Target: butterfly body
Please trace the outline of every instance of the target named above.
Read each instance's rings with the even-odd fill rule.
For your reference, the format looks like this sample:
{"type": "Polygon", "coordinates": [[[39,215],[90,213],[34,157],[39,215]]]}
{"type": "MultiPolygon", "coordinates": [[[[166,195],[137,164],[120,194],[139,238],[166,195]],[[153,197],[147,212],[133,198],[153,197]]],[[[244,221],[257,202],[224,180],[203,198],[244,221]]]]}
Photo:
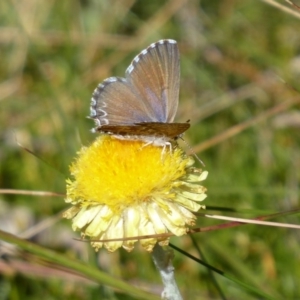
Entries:
{"type": "Polygon", "coordinates": [[[96,126],[93,130],[99,132],[110,134],[123,139],[157,140],[154,144],[163,145],[176,138],[189,128],[190,123],[173,123],[178,105],[180,72],[179,59],[179,53],[176,41],[172,40],[161,40],[152,44],[135,57],[125,73],[126,77],[112,77],[108,78],[98,85],[93,94],[91,101],[91,112],[90,117],[95,120],[96,126]]]}

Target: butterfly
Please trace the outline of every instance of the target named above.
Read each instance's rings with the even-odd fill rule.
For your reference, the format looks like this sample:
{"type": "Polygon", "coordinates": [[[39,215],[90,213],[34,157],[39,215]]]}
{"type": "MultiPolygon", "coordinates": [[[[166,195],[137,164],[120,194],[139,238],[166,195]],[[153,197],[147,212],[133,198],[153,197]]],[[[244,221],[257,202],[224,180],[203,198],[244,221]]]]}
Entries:
{"type": "Polygon", "coordinates": [[[119,77],[111,77],[106,79],[96,87],[92,95],[90,111],[90,118],[94,120],[96,125],[93,131],[110,134],[118,138],[127,139],[135,139],[144,140],[157,145],[164,145],[170,141],[175,139],[190,127],[190,123],[173,123],[177,111],[178,105],[180,78],[180,60],[178,47],[176,40],[164,39],[152,44],[137,55],[127,69],[125,73],[125,78],[119,77]]]}

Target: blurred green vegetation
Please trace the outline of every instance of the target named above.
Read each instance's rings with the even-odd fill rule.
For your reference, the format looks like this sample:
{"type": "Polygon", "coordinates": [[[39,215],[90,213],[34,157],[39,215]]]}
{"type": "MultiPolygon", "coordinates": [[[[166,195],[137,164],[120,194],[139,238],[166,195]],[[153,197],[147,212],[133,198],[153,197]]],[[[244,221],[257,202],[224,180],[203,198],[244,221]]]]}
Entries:
{"type": "MultiPolygon", "coordinates": [[[[12,194],[2,193],[0,197],[0,228],[17,234],[45,222],[68,207],[62,197],[20,195],[17,190],[65,192],[65,179],[69,176],[68,166],[81,145],[88,145],[96,137],[88,130],[94,126],[88,118],[91,93],[100,81],[110,76],[124,76],[124,71],[134,56],[151,43],[163,38],[172,38],[178,41],[181,54],[181,85],[178,121],[191,120],[192,125],[185,138],[205,163],[209,176],[204,184],[208,189],[208,197],[205,201],[209,213],[225,214],[221,208],[228,207],[237,211],[233,216],[249,218],[264,214],[299,208],[300,154],[300,125],[299,96],[300,62],[300,12],[298,17],[260,1],[243,0],[205,1],[192,0],[146,1],[127,0],[33,1],[0,1],[0,188],[12,190],[12,194]],[[224,134],[233,129],[244,129],[230,135],[224,134]],[[268,110],[285,105],[270,115],[268,110]],[[250,120],[254,121],[244,128],[242,124],[250,120]],[[217,142],[211,138],[219,135],[217,142]]],[[[297,230],[251,225],[193,235],[208,263],[248,284],[255,286],[277,299],[300,299],[299,279],[300,275],[300,235],[297,230]]],[[[2,245],[0,255],[0,299],[134,299],[67,273],[62,275],[27,253],[2,245]],[[36,271],[39,263],[45,267],[45,271],[36,271]]],[[[161,291],[161,281],[151,261],[151,256],[138,248],[131,253],[121,250],[109,255],[103,250],[96,256],[87,244],[72,239],[80,234],[72,234],[70,221],[58,219],[30,236],[33,241],[49,248],[84,261],[145,290],[155,293],[161,291]]],[[[177,253],[175,259],[177,282],[185,299],[223,299],[215,287],[207,269],[177,253]]],[[[258,299],[254,295],[226,279],[215,276],[226,299],[258,299]]],[[[189,237],[172,238],[173,243],[195,256],[199,256],[189,237]]],[[[295,215],[278,218],[274,221],[299,224],[299,216],[295,215]]],[[[198,227],[221,223],[199,217],[198,227]]]]}

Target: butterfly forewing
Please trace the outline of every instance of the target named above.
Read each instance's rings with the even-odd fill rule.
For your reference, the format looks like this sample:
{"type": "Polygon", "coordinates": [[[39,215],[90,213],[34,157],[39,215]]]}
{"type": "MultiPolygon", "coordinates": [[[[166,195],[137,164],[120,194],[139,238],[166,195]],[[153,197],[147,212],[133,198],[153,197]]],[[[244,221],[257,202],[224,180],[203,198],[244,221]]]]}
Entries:
{"type": "Polygon", "coordinates": [[[144,101],[148,110],[152,112],[156,122],[173,122],[177,110],[178,104],[180,73],[179,53],[176,41],[172,40],[162,40],[152,44],[148,48],[144,50],[138,55],[134,59],[126,71],[126,78],[136,90],[142,101],[144,101]]]}

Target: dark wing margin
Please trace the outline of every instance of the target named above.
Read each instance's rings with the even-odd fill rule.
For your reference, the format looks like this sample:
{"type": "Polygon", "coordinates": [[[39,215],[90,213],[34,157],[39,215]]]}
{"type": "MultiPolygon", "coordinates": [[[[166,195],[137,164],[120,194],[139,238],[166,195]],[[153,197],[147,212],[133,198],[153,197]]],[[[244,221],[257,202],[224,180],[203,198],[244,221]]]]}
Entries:
{"type": "Polygon", "coordinates": [[[116,126],[110,125],[103,125],[99,130],[99,131],[114,135],[131,136],[148,136],[165,137],[169,139],[173,139],[178,137],[190,127],[190,123],[165,123],[149,122],[144,123],[137,123],[133,125],[116,126]]]}

